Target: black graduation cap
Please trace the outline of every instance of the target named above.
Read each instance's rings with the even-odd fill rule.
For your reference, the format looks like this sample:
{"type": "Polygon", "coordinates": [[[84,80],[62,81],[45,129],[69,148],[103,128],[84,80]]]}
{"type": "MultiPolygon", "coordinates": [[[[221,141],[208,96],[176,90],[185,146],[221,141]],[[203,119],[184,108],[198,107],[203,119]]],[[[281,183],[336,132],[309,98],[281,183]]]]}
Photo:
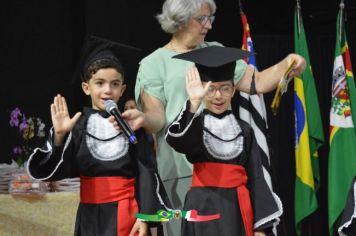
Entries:
{"type": "Polygon", "coordinates": [[[111,59],[124,73],[124,79],[126,84],[131,85],[129,89],[133,89],[132,85],[135,81],[141,50],[135,47],[130,46],[92,35],[87,35],[85,39],[75,71],[73,77],[73,82],[76,83],[84,81],[85,79],[84,74],[85,76],[86,71],[91,64],[100,59],[111,59]]]}
{"type": "Polygon", "coordinates": [[[172,57],[173,58],[181,59],[193,62],[195,63],[200,75],[202,81],[208,81],[217,82],[229,80],[233,80],[236,63],[236,60],[245,58],[255,54],[249,51],[241,50],[236,48],[217,46],[214,45],[190,51],[186,53],[179,54],[172,57]]]}

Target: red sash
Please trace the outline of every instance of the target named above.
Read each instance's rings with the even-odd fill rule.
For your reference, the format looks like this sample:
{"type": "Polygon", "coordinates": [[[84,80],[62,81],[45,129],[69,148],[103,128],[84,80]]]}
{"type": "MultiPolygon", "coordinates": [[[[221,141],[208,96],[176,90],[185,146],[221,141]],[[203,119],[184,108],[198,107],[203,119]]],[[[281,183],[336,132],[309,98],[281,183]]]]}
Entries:
{"type": "Polygon", "coordinates": [[[209,163],[198,163],[194,164],[193,174],[192,179],[192,187],[211,187],[232,188],[236,188],[238,200],[246,234],[248,236],[253,236],[253,214],[252,207],[250,199],[249,192],[246,186],[247,180],[248,179],[244,167],[237,165],[217,163],[209,163]]]}
{"type": "Polygon", "coordinates": [[[135,179],[130,179],[123,177],[116,176],[114,177],[94,177],[80,176],[80,202],[83,203],[102,204],[100,203],[118,202],[117,217],[117,235],[124,236],[128,236],[133,226],[136,221],[134,214],[138,211],[138,206],[135,197],[135,179]]]}

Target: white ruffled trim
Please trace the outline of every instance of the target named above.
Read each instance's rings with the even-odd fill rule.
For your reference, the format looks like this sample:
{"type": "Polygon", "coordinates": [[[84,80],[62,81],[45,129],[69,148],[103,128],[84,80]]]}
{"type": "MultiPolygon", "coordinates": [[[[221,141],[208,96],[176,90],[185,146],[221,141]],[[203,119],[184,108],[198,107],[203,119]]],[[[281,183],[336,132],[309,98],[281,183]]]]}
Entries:
{"type": "Polygon", "coordinates": [[[355,220],[356,218],[356,182],[354,182],[353,190],[354,194],[354,212],[350,219],[341,226],[338,228],[338,232],[340,236],[347,236],[342,230],[345,228],[349,227],[351,224],[354,218],[355,220]]]}
{"type": "Polygon", "coordinates": [[[191,125],[194,119],[200,115],[203,109],[202,104],[199,107],[196,113],[195,112],[193,117],[185,129],[180,133],[174,133],[170,132],[170,128],[176,125],[180,128],[180,120],[182,119],[183,113],[187,110],[187,106],[188,100],[187,100],[184,105],[180,113],[175,121],[168,127],[167,131],[168,131],[165,136],[165,138],[166,140],[168,135],[169,135],[173,137],[180,137],[184,135],[187,131],[191,125]]]}
{"type": "MultiPolygon", "coordinates": [[[[64,153],[68,146],[71,140],[72,134],[72,132],[70,132],[66,141],[62,152],[60,161],[58,163],[55,168],[49,176],[42,178],[36,178],[32,176],[29,170],[29,164],[31,161],[33,157],[38,151],[40,152],[47,153],[46,158],[45,156],[44,160],[48,160],[50,157],[52,153],[53,147],[53,143],[48,141],[46,143],[46,148],[48,149],[35,148],[33,153],[30,155],[26,168],[27,172],[31,178],[39,180],[44,181],[52,177],[59,167],[63,161],[63,157],[64,153]]],[[[53,126],[50,130],[51,141],[52,139],[53,141],[53,126]]]]}
{"type": "Polygon", "coordinates": [[[171,211],[173,210],[166,206],[166,205],[162,198],[162,197],[159,192],[160,190],[160,184],[157,173],[154,173],[156,180],[157,185],[156,190],[156,194],[160,202],[160,204],[164,206],[166,210],[171,211]]]}
{"type": "Polygon", "coordinates": [[[128,153],[129,149],[129,140],[122,132],[118,132],[114,127],[108,120],[107,118],[104,118],[97,113],[96,113],[89,116],[86,127],[86,132],[90,134],[85,137],[86,144],[91,155],[96,159],[103,161],[112,161],[117,160],[124,157],[128,153]],[[110,138],[110,140],[105,140],[110,138]]]}
{"type": "Polygon", "coordinates": [[[278,225],[280,221],[279,217],[283,214],[283,206],[281,201],[279,197],[272,191],[272,194],[277,204],[278,210],[272,214],[254,223],[254,229],[258,228],[259,227],[264,224],[273,220],[275,221],[273,224],[273,229],[272,229],[274,234],[277,235],[277,225],[278,225]]]}
{"type": "Polygon", "coordinates": [[[213,116],[209,115],[204,116],[204,127],[217,136],[223,139],[229,140],[228,139],[234,138],[236,139],[227,142],[225,141],[219,140],[214,137],[209,133],[204,130],[203,133],[203,142],[206,149],[211,156],[216,159],[221,160],[230,160],[235,158],[241,154],[244,148],[244,137],[239,133],[242,133],[242,130],[234,115],[230,114],[220,119],[213,116]],[[225,130],[230,129],[227,137],[225,136],[227,132],[225,130]],[[216,129],[217,125],[219,128],[224,127],[221,129],[216,129]]]}

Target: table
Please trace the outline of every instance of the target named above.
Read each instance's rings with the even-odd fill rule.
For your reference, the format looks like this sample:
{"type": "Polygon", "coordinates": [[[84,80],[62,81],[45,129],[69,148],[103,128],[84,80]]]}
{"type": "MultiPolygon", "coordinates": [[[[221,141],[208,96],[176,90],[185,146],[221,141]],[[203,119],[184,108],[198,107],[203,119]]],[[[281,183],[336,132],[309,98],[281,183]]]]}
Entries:
{"type": "Polygon", "coordinates": [[[53,193],[47,193],[43,198],[37,199],[30,199],[15,197],[9,194],[0,194],[0,236],[33,236],[72,236],[74,233],[74,228],[77,208],[79,203],[79,192],[57,192],[53,193]]]}

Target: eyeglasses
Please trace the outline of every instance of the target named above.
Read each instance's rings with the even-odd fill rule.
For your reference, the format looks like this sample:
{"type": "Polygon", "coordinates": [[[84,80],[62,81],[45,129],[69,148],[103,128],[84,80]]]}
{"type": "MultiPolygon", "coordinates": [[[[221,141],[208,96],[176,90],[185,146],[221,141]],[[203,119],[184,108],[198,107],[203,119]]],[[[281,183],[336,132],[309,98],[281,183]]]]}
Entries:
{"type": "Polygon", "coordinates": [[[218,88],[214,86],[210,85],[207,91],[207,96],[211,98],[212,97],[214,97],[218,89],[222,96],[229,97],[233,94],[234,89],[232,85],[228,84],[224,84],[226,85],[223,85],[218,88]]]}
{"type": "Polygon", "coordinates": [[[212,16],[202,15],[203,16],[198,16],[193,18],[203,26],[205,26],[209,20],[210,24],[214,24],[213,23],[215,19],[215,17],[213,14],[212,16]]]}

